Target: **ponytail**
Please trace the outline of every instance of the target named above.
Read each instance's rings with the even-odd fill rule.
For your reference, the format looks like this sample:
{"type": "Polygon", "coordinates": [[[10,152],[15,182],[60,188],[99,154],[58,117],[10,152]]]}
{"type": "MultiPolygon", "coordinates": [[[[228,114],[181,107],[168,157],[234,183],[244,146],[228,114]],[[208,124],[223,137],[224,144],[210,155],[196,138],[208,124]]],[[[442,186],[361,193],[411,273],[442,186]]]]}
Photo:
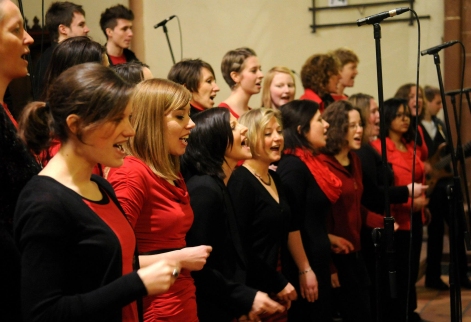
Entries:
{"type": "Polygon", "coordinates": [[[53,121],[49,104],[42,102],[32,102],[26,106],[19,120],[19,134],[21,138],[26,144],[30,150],[36,154],[40,154],[43,151],[49,148],[53,134],[53,130],[52,125],[53,121]]]}

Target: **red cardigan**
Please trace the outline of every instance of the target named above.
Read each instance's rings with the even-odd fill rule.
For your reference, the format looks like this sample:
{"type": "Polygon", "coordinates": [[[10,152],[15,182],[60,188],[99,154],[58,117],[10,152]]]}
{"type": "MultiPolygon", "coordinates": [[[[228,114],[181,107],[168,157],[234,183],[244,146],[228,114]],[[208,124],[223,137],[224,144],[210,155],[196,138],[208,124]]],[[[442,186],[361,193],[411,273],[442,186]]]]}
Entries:
{"type": "Polygon", "coordinates": [[[361,250],[360,235],[361,227],[365,220],[362,216],[361,202],[361,198],[363,190],[362,177],[362,170],[359,157],[355,153],[349,152],[349,156],[351,167],[351,174],[345,167],[340,164],[334,156],[321,154],[319,157],[342,182],[342,191],[338,200],[332,205],[331,212],[327,219],[328,233],[345,238],[353,244],[355,252],[361,250]]]}
{"type": "MultiPolygon", "coordinates": [[[[392,167],[394,174],[394,186],[405,186],[412,182],[412,170],[413,150],[414,142],[405,143],[407,150],[406,152],[398,151],[394,143],[390,138],[386,138],[387,158],[392,167]]],[[[395,219],[399,226],[399,230],[410,230],[410,218],[411,198],[409,198],[407,203],[399,204],[391,204],[391,214],[395,219]]],[[[424,183],[424,165],[422,161],[423,157],[423,151],[419,148],[417,148],[417,156],[415,162],[414,182],[424,183]]],[[[381,154],[381,143],[378,138],[370,144],[381,154]]],[[[425,219],[422,211],[422,221],[425,219]]]]}

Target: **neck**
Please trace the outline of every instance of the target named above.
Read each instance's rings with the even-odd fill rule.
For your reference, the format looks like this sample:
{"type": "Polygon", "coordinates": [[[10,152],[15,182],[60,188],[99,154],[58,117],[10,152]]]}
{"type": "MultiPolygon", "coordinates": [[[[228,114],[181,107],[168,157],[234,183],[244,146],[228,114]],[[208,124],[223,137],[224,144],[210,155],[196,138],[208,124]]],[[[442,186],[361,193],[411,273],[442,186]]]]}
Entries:
{"type": "Polygon", "coordinates": [[[349,159],[348,154],[350,150],[348,147],[344,147],[338,154],[334,156],[337,160],[342,166],[347,166],[350,164],[350,160],[349,159]]]}
{"type": "Polygon", "coordinates": [[[123,51],[124,49],[116,45],[112,42],[108,41],[110,42],[107,42],[106,47],[107,54],[115,57],[119,57],[123,55],[123,51]]]}
{"type": "Polygon", "coordinates": [[[0,102],[3,103],[3,99],[7,88],[11,80],[6,79],[2,78],[0,78],[0,102]]]}
{"type": "Polygon", "coordinates": [[[428,112],[426,111],[423,116],[423,120],[431,122],[429,121],[432,121],[432,115],[428,112]]]}
{"type": "Polygon", "coordinates": [[[226,187],[231,175],[237,164],[237,161],[225,159],[225,161],[222,166],[222,169],[225,175],[225,177],[223,181],[226,187]]]}
{"type": "Polygon", "coordinates": [[[342,95],[344,94],[345,86],[343,85],[339,82],[337,86],[337,94],[342,95]]]}
{"type": "Polygon", "coordinates": [[[41,172],[40,174],[49,176],[60,182],[74,191],[80,191],[82,187],[90,183],[90,178],[95,164],[91,164],[88,160],[78,154],[77,151],[72,142],[64,142],[57,154],[51,159],[47,165],[41,172]]]}
{"type": "Polygon", "coordinates": [[[402,144],[402,134],[397,133],[392,131],[389,131],[389,137],[394,143],[398,144],[402,144]]]}
{"type": "Polygon", "coordinates": [[[249,159],[244,162],[244,166],[248,167],[251,170],[255,173],[263,178],[265,178],[265,177],[268,172],[269,166],[270,164],[257,159],[249,159]]]}
{"type": "Polygon", "coordinates": [[[240,116],[249,110],[248,103],[250,99],[251,95],[246,92],[238,86],[231,92],[231,93],[229,97],[224,101],[227,104],[240,116]]]}

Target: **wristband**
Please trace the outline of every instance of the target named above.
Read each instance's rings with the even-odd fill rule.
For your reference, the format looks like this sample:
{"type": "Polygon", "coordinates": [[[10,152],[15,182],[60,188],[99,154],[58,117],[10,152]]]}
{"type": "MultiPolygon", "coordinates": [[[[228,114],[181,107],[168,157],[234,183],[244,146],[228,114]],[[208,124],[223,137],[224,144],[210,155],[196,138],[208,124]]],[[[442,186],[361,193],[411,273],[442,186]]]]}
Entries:
{"type": "Polygon", "coordinates": [[[303,271],[299,272],[299,275],[303,275],[313,270],[312,269],[310,266],[309,268],[303,271]]]}

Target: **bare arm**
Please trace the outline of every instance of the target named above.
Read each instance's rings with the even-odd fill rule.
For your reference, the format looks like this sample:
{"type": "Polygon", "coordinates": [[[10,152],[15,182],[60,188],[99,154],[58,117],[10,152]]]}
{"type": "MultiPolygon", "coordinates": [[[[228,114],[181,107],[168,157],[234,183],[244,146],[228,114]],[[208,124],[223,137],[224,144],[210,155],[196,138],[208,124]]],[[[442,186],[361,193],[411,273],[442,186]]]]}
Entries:
{"type": "Polygon", "coordinates": [[[288,248],[290,252],[292,257],[296,264],[300,273],[299,279],[300,285],[301,296],[306,299],[310,302],[314,302],[318,297],[318,284],[316,276],[314,272],[311,268],[304,249],[301,238],[300,231],[298,230],[289,233],[288,240],[288,248]]]}

